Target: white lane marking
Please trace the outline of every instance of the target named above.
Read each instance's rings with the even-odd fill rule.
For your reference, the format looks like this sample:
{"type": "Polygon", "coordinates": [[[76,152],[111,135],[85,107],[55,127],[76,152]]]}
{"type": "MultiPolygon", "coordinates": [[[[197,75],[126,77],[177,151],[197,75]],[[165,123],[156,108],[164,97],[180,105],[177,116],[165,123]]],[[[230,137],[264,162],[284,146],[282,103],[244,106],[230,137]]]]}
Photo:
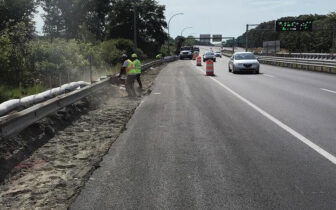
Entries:
{"type": "Polygon", "coordinates": [[[328,89],[320,88],[321,90],[332,93],[336,94],[336,91],[333,91],[328,89]]]}
{"type": "Polygon", "coordinates": [[[274,78],[276,77],[268,74],[263,74],[263,75],[269,77],[274,78]]]}
{"type": "Polygon", "coordinates": [[[155,95],[161,95],[161,93],[152,93],[155,95]]]}
{"type": "MultiPolygon", "coordinates": [[[[279,120],[260,108],[256,105],[251,102],[240,95],[227,86],[223,84],[213,77],[209,78],[225,89],[245,103],[257,111],[283,129],[292,135],[312,149],[324,157],[331,162],[336,165],[336,157],[331,154],[302,135],[279,120]]],[[[196,69],[198,69],[204,73],[203,69],[199,68],[196,69]]]]}

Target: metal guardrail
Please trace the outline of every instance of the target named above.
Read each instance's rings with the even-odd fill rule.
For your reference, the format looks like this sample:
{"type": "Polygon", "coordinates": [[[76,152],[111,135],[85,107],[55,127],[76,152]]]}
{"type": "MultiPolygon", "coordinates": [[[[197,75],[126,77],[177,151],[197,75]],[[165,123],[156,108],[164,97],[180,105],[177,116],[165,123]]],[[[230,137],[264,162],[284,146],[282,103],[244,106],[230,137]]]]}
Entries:
{"type": "MultiPolygon", "coordinates": [[[[110,77],[105,79],[86,87],[72,92],[61,96],[56,97],[47,101],[36,105],[22,111],[5,116],[0,118],[0,139],[6,137],[17,134],[32,124],[59,110],[76,102],[102,89],[108,85],[112,77],[110,77]]],[[[176,60],[179,58],[176,56],[172,56],[170,57],[166,57],[163,59],[151,62],[143,65],[142,67],[143,71],[145,71],[154,66],[156,66],[167,62],[171,62],[176,60]]]]}
{"type": "Polygon", "coordinates": [[[279,57],[259,56],[258,59],[260,63],[279,66],[284,67],[313,71],[331,73],[336,73],[336,62],[332,61],[313,60],[305,59],[285,58],[279,57]]]}
{"type": "Polygon", "coordinates": [[[321,65],[336,66],[336,60],[318,60],[312,59],[294,58],[288,58],[272,56],[256,56],[260,59],[267,60],[272,60],[288,62],[293,62],[305,64],[321,65]]]}
{"type": "MultiPolygon", "coordinates": [[[[296,58],[308,59],[325,60],[336,60],[336,54],[318,53],[279,53],[275,55],[272,56],[279,57],[296,58]]],[[[268,56],[265,54],[259,54],[262,56],[268,56]]]]}

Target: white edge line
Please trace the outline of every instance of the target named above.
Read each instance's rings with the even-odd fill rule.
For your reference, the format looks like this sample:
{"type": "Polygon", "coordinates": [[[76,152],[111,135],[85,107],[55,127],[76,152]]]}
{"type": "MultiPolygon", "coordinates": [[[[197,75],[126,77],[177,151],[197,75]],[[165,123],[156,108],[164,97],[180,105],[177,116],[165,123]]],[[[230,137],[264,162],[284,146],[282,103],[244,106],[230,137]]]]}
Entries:
{"type": "Polygon", "coordinates": [[[336,94],[336,91],[329,90],[324,88],[319,88],[322,90],[327,92],[334,93],[336,94]]]}
{"type": "MultiPolygon", "coordinates": [[[[254,104],[225,85],[220,82],[216,79],[212,77],[209,78],[212,79],[212,80],[238,98],[257,111],[283,129],[295,137],[302,142],[321,155],[331,162],[336,165],[336,157],[331,154],[305,137],[279,120],[274,117],[254,104]]],[[[199,70],[203,72],[205,72],[200,68],[196,68],[199,70]]]]}
{"type": "Polygon", "coordinates": [[[263,75],[268,77],[275,78],[275,76],[270,75],[266,74],[263,74],[263,75]]]}

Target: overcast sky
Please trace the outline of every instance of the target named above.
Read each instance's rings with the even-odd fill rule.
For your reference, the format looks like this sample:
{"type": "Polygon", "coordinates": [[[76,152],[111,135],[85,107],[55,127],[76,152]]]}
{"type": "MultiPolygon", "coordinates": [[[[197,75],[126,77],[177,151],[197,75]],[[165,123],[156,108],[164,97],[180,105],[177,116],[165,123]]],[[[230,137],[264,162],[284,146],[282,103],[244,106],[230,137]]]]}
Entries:
{"type": "Polygon", "coordinates": [[[180,34],[182,29],[189,26],[193,28],[184,32],[183,36],[205,34],[221,34],[227,37],[235,36],[236,37],[242,34],[246,28],[246,24],[256,24],[286,16],[297,16],[303,14],[327,14],[333,11],[336,11],[336,0],[210,0],[157,0],[162,4],[166,5],[166,13],[167,21],[175,13],[183,12],[184,16],[177,16],[172,20],[170,28],[171,34],[174,37],[180,34]]]}
{"type": "MultiPolygon", "coordinates": [[[[172,20],[170,27],[171,35],[174,37],[181,34],[182,29],[186,27],[194,27],[185,31],[183,35],[186,36],[190,35],[197,36],[200,34],[221,34],[226,37],[237,36],[241,35],[244,31],[247,23],[251,24],[255,24],[275,19],[286,16],[297,16],[303,14],[327,14],[333,11],[336,11],[336,0],[258,0],[213,0],[209,1],[205,0],[156,0],[161,4],[166,5],[166,16],[168,21],[171,16],[176,13],[183,12],[185,15],[177,16],[172,20]]],[[[39,14],[35,18],[37,28],[37,32],[42,30],[43,22],[39,14]]]]}

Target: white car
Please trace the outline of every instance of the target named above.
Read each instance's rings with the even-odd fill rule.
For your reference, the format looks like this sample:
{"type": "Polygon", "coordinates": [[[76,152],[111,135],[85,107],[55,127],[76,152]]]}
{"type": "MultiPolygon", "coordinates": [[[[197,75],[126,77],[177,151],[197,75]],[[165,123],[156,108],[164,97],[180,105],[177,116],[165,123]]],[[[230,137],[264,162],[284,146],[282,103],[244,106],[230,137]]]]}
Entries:
{"type": "Polygon", "coordinates": [[[259,74],[260,68],[260,64],[256,57],[253,53],[247,52],[237,52],[231,57],[228,65],[229,71],[230,72],[234,73],[243,72],[252,72],[256,74],[259,74]]]}
{"type": "Polygon", "coordinates": [[[208,60],[213,60],[213,62],[216,62],[216,57],[214,53],[212,52],[206,52],[203,56],[203,62],[206,62],[208,60]]]}

